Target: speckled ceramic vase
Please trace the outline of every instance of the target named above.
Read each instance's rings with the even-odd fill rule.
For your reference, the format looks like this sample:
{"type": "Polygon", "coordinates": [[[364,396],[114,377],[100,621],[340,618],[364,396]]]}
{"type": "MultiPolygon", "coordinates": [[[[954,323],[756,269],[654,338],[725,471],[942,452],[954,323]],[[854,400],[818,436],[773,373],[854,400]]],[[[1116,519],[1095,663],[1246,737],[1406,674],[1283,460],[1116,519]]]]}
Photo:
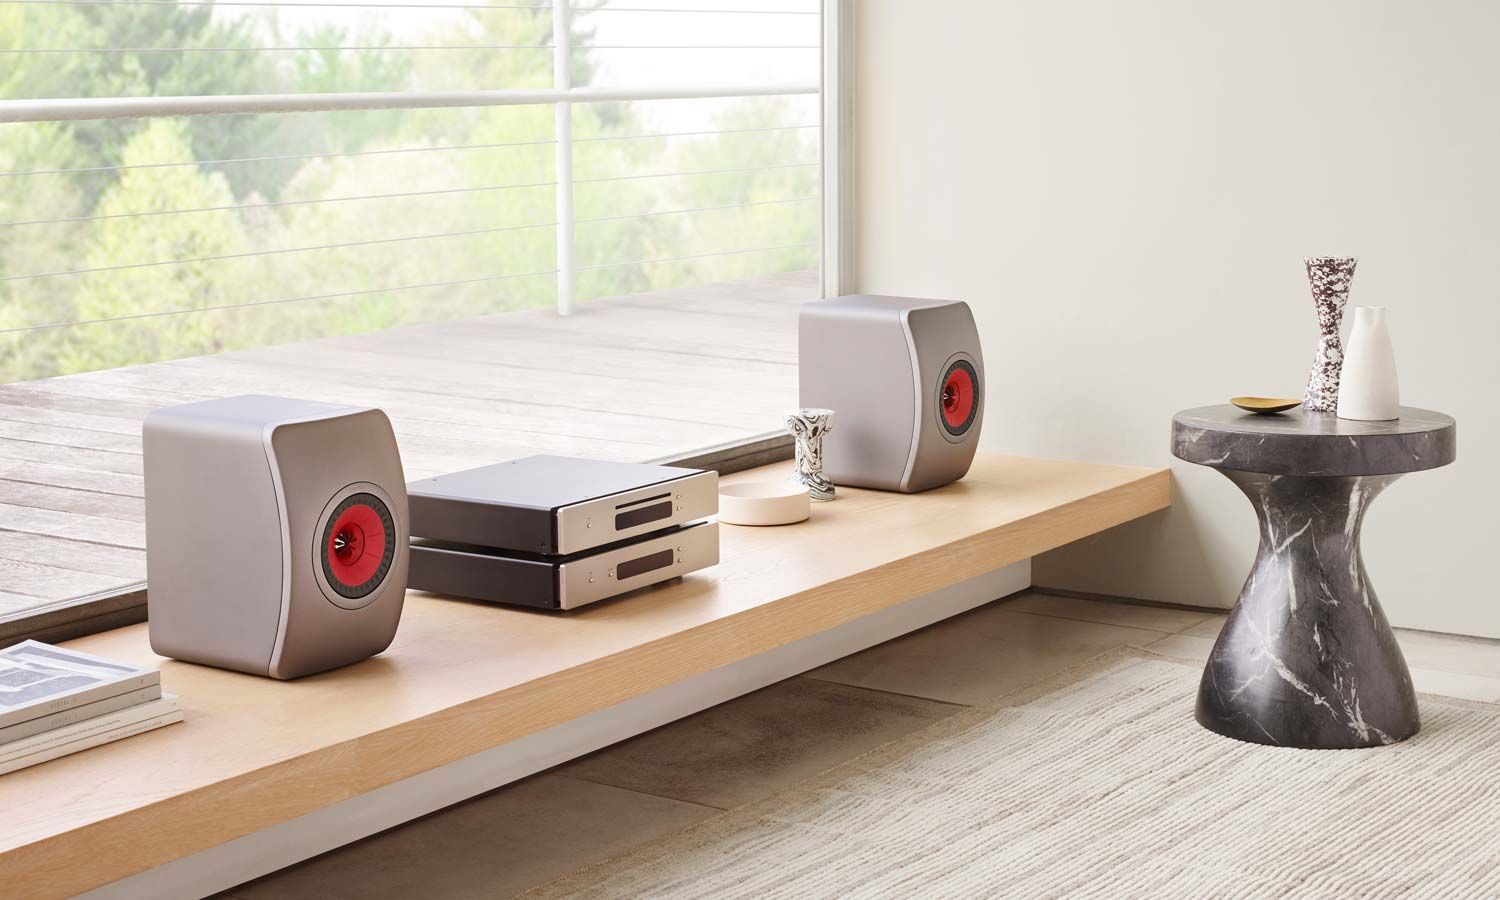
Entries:
{"type": "Polygon", "coordinates": [[[1343,361],[1343,350],[1340,339],[1340,328],[1358,258],[1326,257],[1311,257],[1304,260],[1314,302],[1319,330],[1319,340],[1303,403],[1305,409],[1318,412],[1335,412],[1337,408],[1340,378],[1343,361]]]}
{"type": "Polygon", "coordinates": [[[804,408],[787,413],[786,426],[794,438],[795,454],[794,467],[789,480],[807,487],[811,501],[827,501],[835,498],[835,487],[823,472],[823,436],[832,429],[834,411],[826,409],[804,408]]]}

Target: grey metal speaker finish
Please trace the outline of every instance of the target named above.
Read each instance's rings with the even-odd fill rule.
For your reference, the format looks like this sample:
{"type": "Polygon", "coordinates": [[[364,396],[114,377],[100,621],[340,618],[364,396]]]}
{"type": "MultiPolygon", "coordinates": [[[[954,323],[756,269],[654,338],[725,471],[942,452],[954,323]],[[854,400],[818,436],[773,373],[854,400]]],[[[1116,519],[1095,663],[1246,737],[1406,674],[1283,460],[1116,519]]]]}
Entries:
{"type": "Polygon", "coordinates": [[[925,490],[958,480],[967,473],[977,447],[984,415],[985,387],[983,358],[973,315],[967,303],[869,295],[852,295],[804,303],[799,321],[799,358],[800,406],[834,409],[838,425],[824,437],[824,472],[835,484],[908,492],[925,490]],[[977,391],[973,416],[961,429],[946,428],[942,414],[943,379],[953,366],[967,366],[975,377],[977,391]]]}
{"type": "Polygon", "coordinates": [[[406,590],[409,537],[405,480],[394,435],[385,413],[376,409],[249,395],[158,410],[147,417],[143,429],[147,543],[149,633],[153,650],[161,655],[276,678],[292,678],[348,664],[383,651],[394,638],[406,590]],[[344,498],[361,493],[377,498],[390,514],[395,550],[374,589],[353,599],[331,589],[320,556],[327,520],[344,498]]]}
{"type": "Polygon", "coordinates": [[[1184,411],[1173,418],[1172,453],[1183,460],[1218,469],[1245,493],[1260,520],[1260,543],[1254,566],[1204,668],[1196,709],[1197,722],[1215,732],[1249,742],[1314,749],[1360,748],[1394,743],[1416,734],[1421,724],[1409,670],[1371,585],[1359,548],[1365,514],[1377,495],[1403,474],[1448,465],[1456,457],[1456,425],[1450,416],[1404,407],[1399,419],[1380,422],[1353,421],[1298,409],[1283,415],[1255,416],[1226,405],[1184,411]]]}

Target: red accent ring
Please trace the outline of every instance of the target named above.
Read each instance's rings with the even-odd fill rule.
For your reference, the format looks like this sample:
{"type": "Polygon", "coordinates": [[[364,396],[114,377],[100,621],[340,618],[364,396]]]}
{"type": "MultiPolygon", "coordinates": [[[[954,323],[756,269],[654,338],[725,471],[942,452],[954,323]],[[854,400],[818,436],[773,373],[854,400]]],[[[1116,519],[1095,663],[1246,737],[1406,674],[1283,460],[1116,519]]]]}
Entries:
{"type": "Polygon", "coordinates": [[[970,369],[966,366],[955,365],[949,372],[941,390],[941,415],[950,432],[961,433],[971,421],[975,411],[976,393],[976,385],[970,369]]]}
{"type": "Polygon", "coordinates": [[[349,588],[356,588],[368,583],[381,567],[387,544],[386,530],[379,512],[367,503],[357,503],[344,509],[327,531],[327,540],[324,548],[326,573],[337,583],[349,588]]]}

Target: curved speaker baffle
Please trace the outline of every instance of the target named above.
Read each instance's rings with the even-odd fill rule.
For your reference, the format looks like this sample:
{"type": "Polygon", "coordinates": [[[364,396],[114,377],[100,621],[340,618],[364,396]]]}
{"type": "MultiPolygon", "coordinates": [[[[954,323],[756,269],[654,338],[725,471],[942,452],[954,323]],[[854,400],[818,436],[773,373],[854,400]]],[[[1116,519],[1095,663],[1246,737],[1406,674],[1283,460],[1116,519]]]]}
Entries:
{"type": "Polygon", "coordinates": [[[978,375],[972,363],[966,359],[959,358],[949,364],[940,383],[939,398],[939,418],[944,429],[949,435],[960,436],[966,433],[975,421],[980,405],[978,375]]]}

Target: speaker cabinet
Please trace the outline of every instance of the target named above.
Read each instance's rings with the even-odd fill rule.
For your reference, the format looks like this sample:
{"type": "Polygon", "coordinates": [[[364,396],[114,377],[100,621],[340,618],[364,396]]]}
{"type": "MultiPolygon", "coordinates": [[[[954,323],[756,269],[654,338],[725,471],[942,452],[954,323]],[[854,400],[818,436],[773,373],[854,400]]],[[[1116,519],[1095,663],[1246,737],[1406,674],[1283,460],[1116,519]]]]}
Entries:
{"type": "Polygon", "coordinates": [[[983,421],[984,368],[977,330],[967,303],[867,295],[851,295],[803,304],[799,325],[800,406],[834,409],[834,427],[823,437],[824,472],[835,484],[907,492],[926,490],[963,478],[972,462],[983,421]]]}
{"type": "Polygon", "coordinates": [[[383,651],[394,640],[407,584],[409,533],[405,480],[391,423],[381,410],[251,395],[157,410],[146,418],[143,430],[147,544],[149,634],[153,651],[168,657],[282,679],[294,678],[352,663],[383,651]]]}

